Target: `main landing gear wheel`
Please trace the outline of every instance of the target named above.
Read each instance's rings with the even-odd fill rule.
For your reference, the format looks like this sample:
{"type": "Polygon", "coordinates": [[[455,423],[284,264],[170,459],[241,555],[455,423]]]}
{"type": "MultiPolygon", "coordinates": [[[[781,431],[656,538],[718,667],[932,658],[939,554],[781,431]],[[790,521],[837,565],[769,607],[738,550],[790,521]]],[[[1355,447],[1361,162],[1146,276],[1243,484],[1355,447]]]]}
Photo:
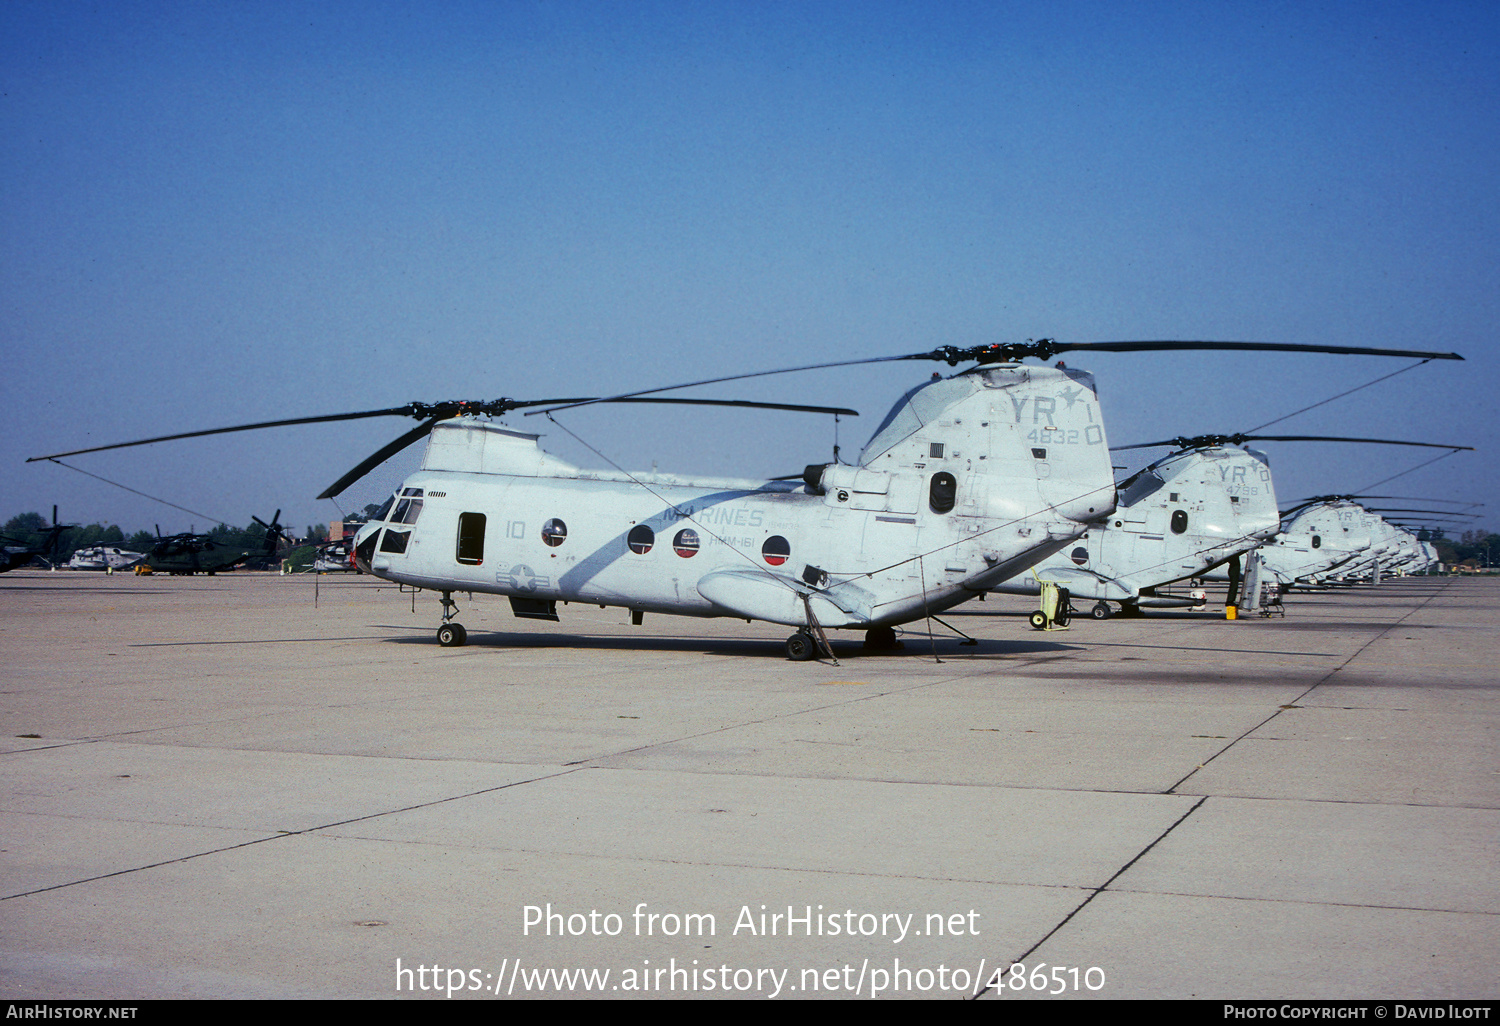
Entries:
{"type": "Polygon", "coordinates": [[[466,629],[459,623],[448,623],[441,626],[437,632],[437,640],[442,647],[458,647],[466,644],[466,629]]]}
{"type": "Polygon", "coordinates": [[[1094,619],[1099,620],[1108,619],[1112,614],[1112,610],[1108,603],[1101,600],[1094,605],[1091,609],[1091,614],[1094,619]]]}
{"type": "Polygon", "coordinates": [[[871,628],[866,631],[863,647],[868,651],[894,651],[904,648],[904,644],[898,640],[894,628],[887,626],[871,628]]]}
{"type": "Polygon", "coordinates": [[[814,659],[817,653],[817,645],[812,636],[803,631],[799,631],[788,638],[785,645],[788,658],[793,661],[808,661],[814,659]]]}
{"type": "Polygon", "coordinates": [[[1037,630],[1045,630],[1047,626],[1047,617],[1042,611],[1035,611],[1030,616],[1030,622],[1033,628],[1037,630]]]}

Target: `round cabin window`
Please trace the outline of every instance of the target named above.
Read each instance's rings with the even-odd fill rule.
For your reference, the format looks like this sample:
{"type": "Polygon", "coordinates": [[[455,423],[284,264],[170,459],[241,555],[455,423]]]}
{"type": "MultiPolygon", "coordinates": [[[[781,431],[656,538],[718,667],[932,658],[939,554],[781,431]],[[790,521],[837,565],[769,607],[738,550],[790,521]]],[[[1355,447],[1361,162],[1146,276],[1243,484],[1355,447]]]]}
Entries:
{"type": "Polygon", "coordinates": [[[545,523],[542,529],[542,540],[550,547],[561,546],[567,537],[567,529],[565,523],[560,519],[552,518],[545,523]]]}
{"type": "Polygon", "coordinates": [[[762,554],[767,565],[778,566],[786,562],[790,554],[790,544],[784,537],[777,535],[767,539],[762,547],[762,554]]]}

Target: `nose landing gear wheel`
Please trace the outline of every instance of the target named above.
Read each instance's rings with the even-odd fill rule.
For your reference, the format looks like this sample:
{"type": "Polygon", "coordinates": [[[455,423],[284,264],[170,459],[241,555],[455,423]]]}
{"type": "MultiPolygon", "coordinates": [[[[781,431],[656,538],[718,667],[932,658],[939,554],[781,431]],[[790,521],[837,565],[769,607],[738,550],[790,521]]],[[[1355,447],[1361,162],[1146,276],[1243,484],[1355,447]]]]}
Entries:
{"type": "Polygon", "coordinates": [[[1103,620],[1109,618],[1112,614],[1112,609],[1105,601],[1100,601],[1092,607],[1091,612],[1092,617],[1097,620],[1103,620]]]}
{"type": "Polygon", "coordinates": [[[437,640],[442,647],[458,647],[466,644],[466,629],[459,623],[449,623],[441,626],[437,632],[437,640]]]}
{"type": "Polygon", "coordinates": [[[807,633],[800,631],[788,638],[785,644],[788,659],[795,661],[808,661],[816,658],[817,648],[814,639],[807,633]]]}

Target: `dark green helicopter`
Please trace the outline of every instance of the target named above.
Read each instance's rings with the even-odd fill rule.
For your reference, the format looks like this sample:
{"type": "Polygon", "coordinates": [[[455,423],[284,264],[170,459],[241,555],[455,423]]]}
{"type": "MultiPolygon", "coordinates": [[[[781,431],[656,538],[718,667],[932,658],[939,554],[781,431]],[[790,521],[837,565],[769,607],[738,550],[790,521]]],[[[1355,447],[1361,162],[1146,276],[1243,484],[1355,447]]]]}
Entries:
{"type": "Polygon", "coordinates": [[[59,524],[57,518],[57,508],[54,504],[51,527],[40,527],[32,536],[40,535],[44,540],[40,545],[30,544],[28,539],[0,535],[0,540],[15,544],[6,544],[0,547],[0,573],[31,565],[40,559],[49,566],[55,565],[61,534],[79,525],[73,524],[59,524]]]}
{"type": "Polygon", "coordinates": [[[137,573],[165,573],[171,575],[215,574],[243,565],[253,569],[266,569],[275,564],[278,547],[282,541],[290,541],[279,523],[280,508],[269,524],[252,515],[252,520],[266,530],[261,550],[248,549],[242,545],[228,545],[209,534],[187,533],[161,536],[158,528],[158,539],[137,569],[137,573]]]}

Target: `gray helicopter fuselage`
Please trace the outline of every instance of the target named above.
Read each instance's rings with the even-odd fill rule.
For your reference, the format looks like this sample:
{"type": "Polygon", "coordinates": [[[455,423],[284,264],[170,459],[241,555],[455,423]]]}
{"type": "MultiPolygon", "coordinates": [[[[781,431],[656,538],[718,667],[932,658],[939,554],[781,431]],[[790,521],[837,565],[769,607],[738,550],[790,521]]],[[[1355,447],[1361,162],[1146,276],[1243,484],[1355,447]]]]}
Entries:
{"type": "Polygon", "coordinates": [[[1332,500],[1318,503],[1298,511],[1284,520],[1281,533],[1261,551],[1264,565],[1283,584],[1317,582],[1330,573],[1364,557],[1372,542],[1369,515],[1362,507],[1346,500],[1332,500]]]}
{"type": "Polygon", "coordinates": [[[1327,577],[1332,580],[1351,581],[1375,574],[1384,573],[1406,556],[1400,530],[1391,525],[1378,514],[1359,508],[1369,533],[1370,542],[1354,559],[1341,566],[1327,577]]]}
{"type": "Polygon", "coordinates": [[[1141,592],[1176,581],[1202,575],[1234,556],[1255,549],[1277,530],[1279,517],[1270,471],[1262,454],[1231,446],[1214,446],[1174,454],[1137,473],[1120,488],[1120,502],[1113,516],[1071,545],[994,590],[1019,594],[1038,594],[1042,581],[1066,586],[1072,597],[1150,605],[1141,592]]]}
{"type": "Polygon", "coordinates": [[[1071,541],[1114,508],[1114,491],[1107,442],[1091,375],[1071,369],[1005,364],[934,379],[906,394],[877,429],[858,464],[810,467],[805,484],[582,470],[541,451],[534,436],[478,419],[458,418],[434,426],[421,470],[407,479],[387,508],[355,536],[356,560],[376,576],[429,589],[504,594],[532,610],[574,601],[681,615],[742,617],[798,626],[865,627],[905,623],[966,601],[1071,541]]]}

